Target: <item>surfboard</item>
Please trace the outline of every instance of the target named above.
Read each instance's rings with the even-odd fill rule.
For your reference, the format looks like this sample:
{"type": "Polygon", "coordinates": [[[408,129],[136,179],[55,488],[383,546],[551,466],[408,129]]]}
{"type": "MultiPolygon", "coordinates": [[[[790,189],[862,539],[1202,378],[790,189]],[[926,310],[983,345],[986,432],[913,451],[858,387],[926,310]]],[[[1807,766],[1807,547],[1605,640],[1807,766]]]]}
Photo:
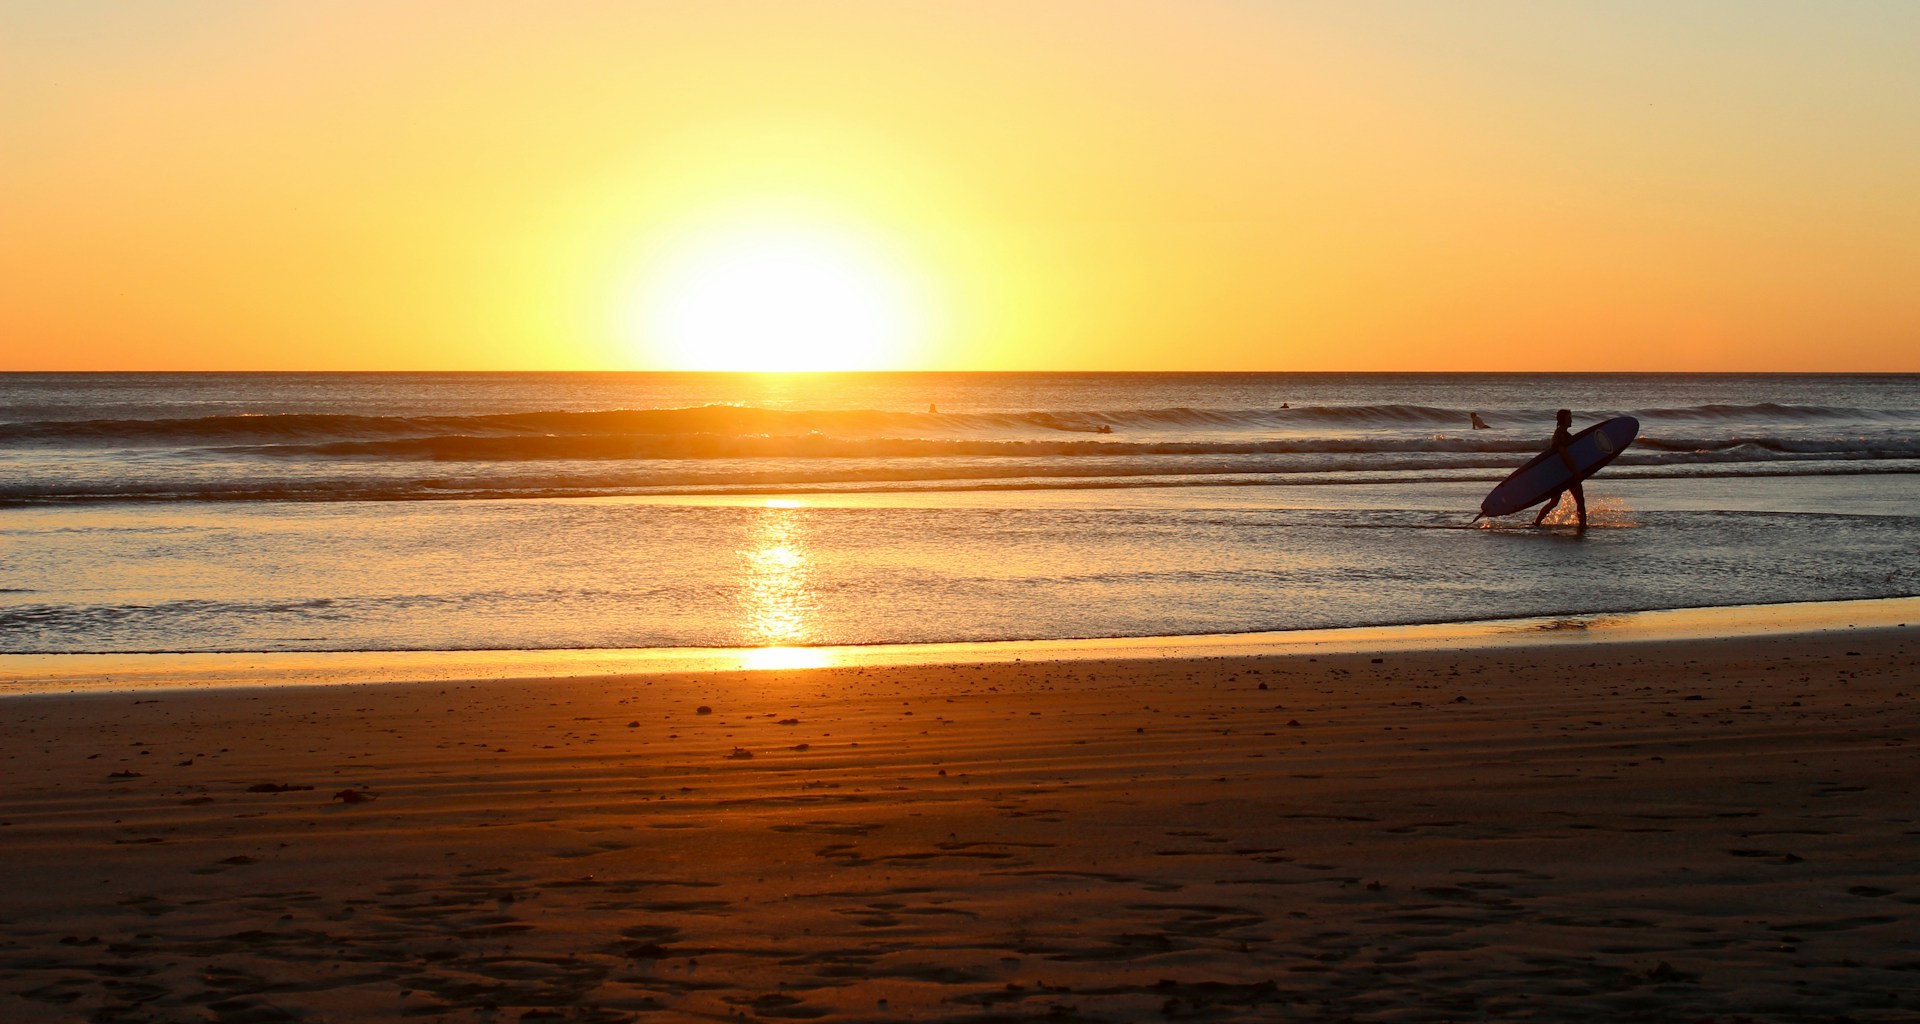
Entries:
{"type": "Polygon", "coordinates": [[[1542,502],[1554,493],[1588,477],[1607,465],[1637,438],[1640,423],[1634,417],[1622,416],[1603,421],[1574,434],[1567,450],[1575,466],[1571,471],[1551,447],[1516,470],[1490,492],[1481,504],[1481,515],[1489,517],[1504,516],[1542,502]]]}

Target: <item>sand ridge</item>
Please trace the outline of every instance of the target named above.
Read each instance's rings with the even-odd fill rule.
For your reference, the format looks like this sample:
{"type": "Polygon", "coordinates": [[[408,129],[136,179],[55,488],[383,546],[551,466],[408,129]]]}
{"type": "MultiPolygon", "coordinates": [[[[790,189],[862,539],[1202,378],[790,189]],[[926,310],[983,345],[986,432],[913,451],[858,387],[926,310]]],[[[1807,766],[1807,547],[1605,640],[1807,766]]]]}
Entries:
{"type": "Polygon", "coordinates": [[[1920,1010],[1920,818],[1914,629],[1799,637],[1416,653],[860,668],[539,681],[31,697],[0,700],[5,782],[0,788],[0,1016],[8,1020],[757,1019],[888,1020],[1574,1020],[1915,1020],[1920,1010]]]}

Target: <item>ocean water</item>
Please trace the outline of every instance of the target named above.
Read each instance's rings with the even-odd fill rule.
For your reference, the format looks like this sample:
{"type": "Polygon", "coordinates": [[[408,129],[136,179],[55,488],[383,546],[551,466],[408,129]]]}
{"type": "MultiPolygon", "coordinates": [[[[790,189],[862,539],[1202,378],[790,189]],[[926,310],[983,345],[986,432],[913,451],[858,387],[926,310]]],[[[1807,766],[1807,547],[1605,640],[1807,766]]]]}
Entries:
{"type": "Polygon", "coordinates": [[[1920,594],[1920,377],[1796,375],[1044,374],[0,374],[0,653],[509,649],[846,644],[1216,633],[1920,594]],[[1485,490],[1541,448],[1563,404],[1581,425],[1624,412],[1642,420],[1641,439],[1587,487],[1594,528],[1525,529],[1526,517],[1469,525],[1485,490]]]}

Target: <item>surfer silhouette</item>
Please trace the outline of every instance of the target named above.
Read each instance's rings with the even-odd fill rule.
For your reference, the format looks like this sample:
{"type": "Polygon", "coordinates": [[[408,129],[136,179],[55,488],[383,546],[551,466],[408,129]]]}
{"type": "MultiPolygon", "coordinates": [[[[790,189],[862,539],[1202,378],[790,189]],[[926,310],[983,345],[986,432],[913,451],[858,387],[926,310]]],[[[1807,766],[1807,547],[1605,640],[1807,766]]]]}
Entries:
{"type": "MultiPolygon", "coordinates": [[[[1572,440],[1571,427],[1572,415],[1569,409],[1559,409],[1556,415],[1556,426],[1550,441],[1550,446],[1571,473],[1578,473],[1578,469],[1569,451],[1572,440]]],[[[1532,526],[1539,527],[1558,505],[1567,491],[1571,491],[1575,500],[1579,527],[1584,530],[1587,526],[1587,515],[1582,485],[1576,477],[1566,488],[1553,493],[1534,520],[1532,526]]]]}
{"type": "Polygon", "coordinates": [[[1490,429],[1477,412],[1470,412],[1470,421],[1472,429],[1490,429]]]}

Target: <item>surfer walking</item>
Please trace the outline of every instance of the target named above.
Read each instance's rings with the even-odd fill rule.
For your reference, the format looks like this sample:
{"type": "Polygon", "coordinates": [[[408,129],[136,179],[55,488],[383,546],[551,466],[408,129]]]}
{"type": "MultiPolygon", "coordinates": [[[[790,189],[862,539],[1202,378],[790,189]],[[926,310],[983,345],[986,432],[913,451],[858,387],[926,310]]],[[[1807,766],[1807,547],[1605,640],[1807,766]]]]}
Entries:
{"type": "Polygon", "coordinates": [[[1513,472],[1487,495],[1475,520],[1509,515],[1545,502],[1531,525],[1541,527],[1570,490],[1574,495],[1578,513],[1578,525],[1583,534],[1589,523],[1582,481],[1610,463],[1638,437],[1639,421],[1632,416],[1616,416],[1573,434],[1571,411],[1560,409],[1549,446],[1513,472]]]}
{"type": "Polygon", "coordinates": [[[1559,409],[1556,415],[1556,426],[1550,441],[1550,447],[1571,473],[1577,474],[1575,479],[1566,488],[1553,492],[1531,525],[1539,527],[1557,507],[1565,493],[1571,491],[1575,500],[1579,527],[1584,530],[1587,526],[1587,515],[1583,489],[1577,477],[1578,468],[1569,450],[1572,440],[1571,426],[1573,413],[1567,409],[1559,409]]]}

